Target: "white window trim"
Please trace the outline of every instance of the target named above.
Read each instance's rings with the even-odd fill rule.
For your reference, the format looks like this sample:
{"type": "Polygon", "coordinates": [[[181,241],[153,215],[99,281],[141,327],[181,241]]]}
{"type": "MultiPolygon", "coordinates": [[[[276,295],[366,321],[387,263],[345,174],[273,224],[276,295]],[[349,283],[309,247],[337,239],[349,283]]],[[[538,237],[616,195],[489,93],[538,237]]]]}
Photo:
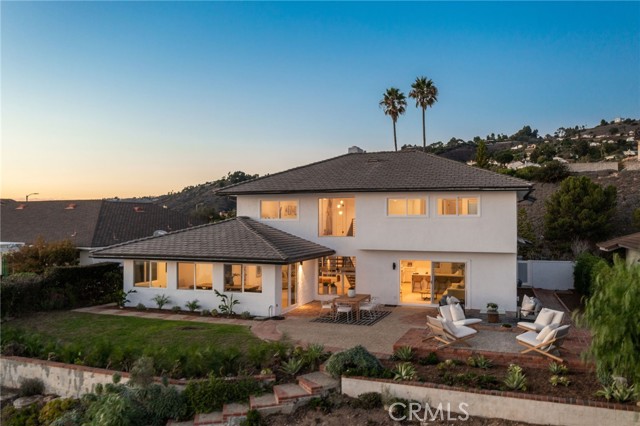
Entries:
{"type": "Polygon", "coordinates": [[[262,295],[264,292],[264,272],[262,269],[264,265],[262,264],[257,264],[249,263],[251,264],[240,263],[242,264],[234,263],[223,263],[223,293],[240,294],[251,294],[262,295]],[[256,266],[261,268],[261,289],[259,292],[249,291],[245,291],[245,266],[248,265],[256,266]],[[236,265],[240,265],[241,267],[240,278],[241,276],[241,291],[232,291],[226,290],[226,281],[224,275],[224,267],[227,265],[231,266],[236,265]]]}
{"type": "Polygon", "coordinates": [[[137,259],[133,261],[133,288],[138,289],[156,289],[165,290],[169,288],[168,263],[168,261],[158,260],[141,260],[137,259]],[[152,286],[153,281],[152,276],[151,269],[151,265],[154,263],[164,263],[165,267],[165,277],[166,281],[164,287],[158,287],[152,286]],[[143,281],[148,285],[136,285],[135,276],[135,268],[137,262],[148,263],[149,265],[149,281],[143,281]]]}
{"type": "Polygon", "coordinates": [[[400,196],[398,197],[386,197],[385,210],[386,217],[394,219],[400,218],[405,219],[423,219],[429,217],[429,196],[420,197],[400,196]],[[408,211],[408,205],[407,207],[408,200],[420,199],[425,201],[425,214],[419,215],[410,215],[406,213],[403,215],[391,215],[389,212],[389,200],[393,200],[392,199],[405,201],[405,211],[408,211]]]}
{"type": "Polygon", "coordinates": [[[213,292],[214,287],[213,282],[214,273],[213,269],[213,264],[204,262],[176,262],[176,289],[179,291],[197,291],[209,293],[213,292]],[[179,288],[179,278],[180,277],[179,270],[179,263],[193,264],[194,266],[193,287],[189,289],[187,288],[179,288]],[[200,289],[196,287],[197,269],[197,265],[209,265],[211,269],[212,285],[212,289],[200,289]]]}
{"type": "Polygon", "coordinates": [[[477,218],[481,216],[481,197],[478,195],[472,195],[468,196],[451,196],[437,197],[435,205],[435,213],[438,218],[477,218]],[[458,212],[458,203],[460,198],[476,198],[478,201],[478,214],[469,214],[463,215],[458,212]],[[454,197],[456,200],[456,214],[439,214],[439,201],[442,199],[453,199],[454,197]]]}
{"type": "Polygon", "coordinates": [[[300,221],[300,201],[297,199],[290,199],[292,200],[284,199],[278,199],[274,200],[264,199],[259,199],[259,211],[260,209],[259,215],[261,221],[300,221]],[[282,217],[274,218],[262,218],[262,201],[271,202],[278,202],[278,214],[280,214],[280,202],[296,202],[296,218],[280,218],[282,217]]]}

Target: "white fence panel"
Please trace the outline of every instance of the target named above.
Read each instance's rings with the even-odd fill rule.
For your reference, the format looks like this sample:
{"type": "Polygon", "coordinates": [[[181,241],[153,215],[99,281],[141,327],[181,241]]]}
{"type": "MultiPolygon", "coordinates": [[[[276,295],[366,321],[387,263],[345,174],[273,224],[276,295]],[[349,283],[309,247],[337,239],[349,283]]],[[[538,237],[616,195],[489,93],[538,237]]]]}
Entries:
{"type": "Polygon", "coordinates": [[[574,262],[568,261],[554,261],[532,260],[526,261],[518,261],[518,278],[526,285],[538,288],[553,290],[566,290],[573,289],[574,279],[573,275],[574,267],[574,262]]]}

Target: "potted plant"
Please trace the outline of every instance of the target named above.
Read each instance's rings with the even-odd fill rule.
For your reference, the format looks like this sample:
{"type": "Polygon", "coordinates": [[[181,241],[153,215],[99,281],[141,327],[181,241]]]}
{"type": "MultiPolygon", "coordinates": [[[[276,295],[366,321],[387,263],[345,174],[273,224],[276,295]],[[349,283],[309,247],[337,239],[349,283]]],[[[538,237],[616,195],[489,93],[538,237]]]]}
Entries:
{"type": "Polygon", "coordinates": [[[331,283],[330,288],[330,294],[334,294],[333,295],[337,294],[337,285],[335,283],[331,283]]]}
{"type": "Polygon", "coordinates": [[[350,286],[347,292],[348,297],[352,298],[355,297],[356,293],[355,286],[351,285],[350,286]]]}
{"type": "Polygon", "coordinates": [[[498,323],[499,321],[498,305],[495,303],[491,302],[487,304],[487,321],[490,323],[498,323]]]}

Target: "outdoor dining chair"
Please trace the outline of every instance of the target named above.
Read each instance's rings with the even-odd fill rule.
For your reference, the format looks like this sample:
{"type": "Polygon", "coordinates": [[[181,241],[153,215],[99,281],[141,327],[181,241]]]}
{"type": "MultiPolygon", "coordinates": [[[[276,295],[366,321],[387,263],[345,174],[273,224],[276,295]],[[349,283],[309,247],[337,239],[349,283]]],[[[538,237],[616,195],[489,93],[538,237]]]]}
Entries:
{"type": "Polygon", "coordinates": [[[336,305],[334,321],[338,320],[340,316],[340,314],[345,314],[347,319],[347,322],[351,322],[351,319],[353,315],[353,308],[351,304],[338,303],[336,305]]]}
{"type": "Polygon", "coordinates": [[[361,318],[364,313],[368,319],[375,319],[380,313],[380,305],[378,297],[372,297],[368,303],[360,304],[361,318]]]}

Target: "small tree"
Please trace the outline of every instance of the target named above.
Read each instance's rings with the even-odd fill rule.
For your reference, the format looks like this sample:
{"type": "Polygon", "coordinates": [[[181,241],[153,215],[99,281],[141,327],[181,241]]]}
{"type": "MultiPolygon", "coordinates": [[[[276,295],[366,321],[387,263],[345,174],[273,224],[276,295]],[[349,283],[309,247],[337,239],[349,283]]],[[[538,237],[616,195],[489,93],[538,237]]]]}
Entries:
{"type": "Polygon", "coordinates": [[[517,224],[518,236],[527,241],[528,243],[518,245],[518,253],[526,259],[531,258],[533,254],[535,254],[537,250],[538,241],[532,224],[524,207],[520,207],[518,211],[517,224]]]}
{"type": "Polygon", "coordinates": [[[476,153],[476,157],[475,159],[477,167],[483,168],[487,168],[488,166],[488,158],[487,149],[485,141],[481,141],[478,145],[476,153]]]}
{"type": "Polygon", "coordinates": [[[553,194],[546,202],[545,225],[545,236],[549,241],[567,242],[577,239],[592,241],[599,240],[607,236],[610,230],[611,222],[616,206],[616,188],[612,186],[605,188],[591,181],[588,177],[569,177],[562,182],[558,191],[553,194]]]}
{"type": "Polygon", "coordinates": [[[616,255],[613,266],[602,268],[596,278],[592,297],[587,300],[583,314],[577,314],[573,317],[579,325],[588,327],[592,334],[591,344],[584,356],[595,361],[599,371],[624,377],[636,384],[640,384],[640,351],[638,347],[640,340],[640,308],[640,265],[628,265],[616,255]]]}
{"type": "Polygon", "coordinates": [[[14,273],[29,272],[41,274],[48,268],[55,266],[68,266],[78,264],[79,254],[77,249],[70,240],[66,240],[55,242],[46,242],[42,237],[38,237],[32,245],[26,245],[22,247],[17,251],[3,255],[3,262],[6,262],[9,273],[14,273]]]}

